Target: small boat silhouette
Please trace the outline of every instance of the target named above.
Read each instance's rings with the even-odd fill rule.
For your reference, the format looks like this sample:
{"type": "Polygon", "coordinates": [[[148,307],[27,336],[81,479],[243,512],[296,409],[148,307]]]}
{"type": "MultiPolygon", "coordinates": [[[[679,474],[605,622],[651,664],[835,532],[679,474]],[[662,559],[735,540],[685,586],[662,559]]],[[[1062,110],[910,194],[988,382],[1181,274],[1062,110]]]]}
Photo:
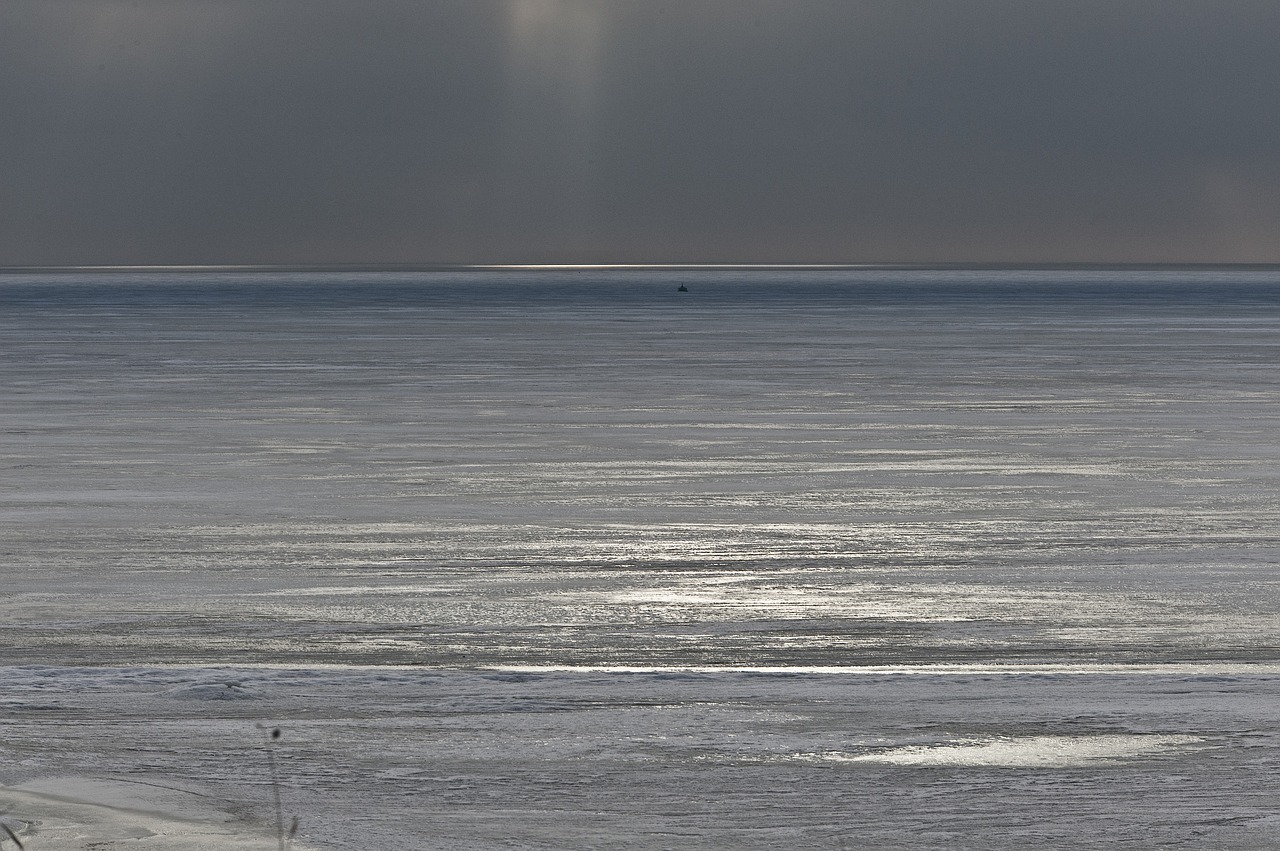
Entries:
{"type": "Polygon", "coordinates": [[[686,286],[682,283],[683,284],[680,284],[677,290],[679,292],[688,292],[688,290],[686,286]]]}

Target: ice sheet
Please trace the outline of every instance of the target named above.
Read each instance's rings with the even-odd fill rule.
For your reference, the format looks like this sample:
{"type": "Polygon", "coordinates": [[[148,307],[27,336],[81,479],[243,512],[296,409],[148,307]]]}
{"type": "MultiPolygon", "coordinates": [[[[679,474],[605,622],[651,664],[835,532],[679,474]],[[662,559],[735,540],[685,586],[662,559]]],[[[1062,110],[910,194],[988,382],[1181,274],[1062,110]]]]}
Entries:
{"type": "MultiPolygon", "coordinates": [[[[453,671],[337,665],[329,668],[9,668],[0,670],[6,720],[0,727],[0,777],[27,790],[56,791],[66,776],[106,778],[143,804],[100,798],[86,842],[103,839],[100,824],[141,826],[179,842],[179,828],[158,830],[135,810],[165,813],[163,819],[248,842],[271,836],[274,814],[266,747],[272,727],[284,731],[275,748],[286,818],[300,817],[300,836],[309,846],[432,849],[565,848],[640,849],[925,848],[1085,848],[1117,843],[1263,849],[1280,841],[1275,802],[1280,794],[1280,673],[1211,673],[1203,664],[1134,671],[1119,665],[1083,673],[1043,670],[777,672],[453,671]],[[122,811],[107,819],[104,803],[122,811]]],[[[88,847],[46,843],[61,815],[0,788],[10,822],[40,820],[44,833],[30,834],[30,849],[88,847]]]]}
{"type": "Polygon", "coordinates": [[[0,547],[7,604],[0,613],[5,782],[77,776],[197,790],[253,836],[270,822],[258,724],[284,724],[294,769],[287,789],[311,845],[341,848],[354,834],[384,848],[1028,847],[1201,841],[1223,848],[1273,845],[1274,749],[1280,434],[1280,279],[1272,272],[700,273],[681,294],[664,274],[0,276],[0,547]]]}

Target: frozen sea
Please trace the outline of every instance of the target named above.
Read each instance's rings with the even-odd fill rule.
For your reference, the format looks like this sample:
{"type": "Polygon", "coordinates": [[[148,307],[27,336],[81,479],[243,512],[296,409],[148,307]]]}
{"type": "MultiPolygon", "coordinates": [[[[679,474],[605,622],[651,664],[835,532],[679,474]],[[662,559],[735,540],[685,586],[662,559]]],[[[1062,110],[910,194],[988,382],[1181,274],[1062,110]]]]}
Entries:
{"type": "Polygon", "coordinates": [[[275,748],[286,814],[300,816],[299,848],[561,849],[1274,848],[1280,837],[1280,271],[629,271],[0,273],[0,811],[31,850],[276,848],[266,730],[284,730],[275,748]]]}

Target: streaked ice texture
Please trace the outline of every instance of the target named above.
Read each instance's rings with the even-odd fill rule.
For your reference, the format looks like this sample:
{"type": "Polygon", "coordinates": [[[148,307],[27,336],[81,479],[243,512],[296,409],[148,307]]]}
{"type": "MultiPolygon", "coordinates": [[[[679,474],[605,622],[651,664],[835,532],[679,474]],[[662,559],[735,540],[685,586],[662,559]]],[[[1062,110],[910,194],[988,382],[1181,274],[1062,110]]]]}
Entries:
{"type": "MultiPolygon", "coordinates": [[[[1089,848],[1114,844],[1265,849],[1279,844],[1280,673],[1207,674],[1194,666],[1156,671],[938,673],[925,666],[915,673],[619,672],[512,672],[349,666],[293,668],[79,668],[32,666],[0,670],[5,720],[0,726],[4,781],[63,788],[62,778],[97,777],[156,795],[151,811],[170,812],[175,798],[217,803],[242,824],[240,838],[269,835],[272,807],[263,727],[281,726],[278,755],[286,814],[299,814],[309,847],[398,849],[737,848],[1089,848]]],[[[35,807],[0,788],[0,803],[12,823],[35,807]]]]}
{"type": "MultiPolygon", "coordinates": [[[[12,696],[47,691],[50,709],[13,697],[0,781],[94,772],[210,782],[227,801],[251,801],[230,758],[255,719],[288,724],[336,780],[298,779],[298,792],[330,827],[361,801],[380,847],[1018,847],[1126,840],[1261,848],[1277,841],[1274,743],[1280,495],[1280,274],[1269,272],[900,272],[219,273],[0,275],[0,556],[5,584],[0,650],[12,696]]],[[[310,845],[343,844],[312,828],[310,845]]]]}

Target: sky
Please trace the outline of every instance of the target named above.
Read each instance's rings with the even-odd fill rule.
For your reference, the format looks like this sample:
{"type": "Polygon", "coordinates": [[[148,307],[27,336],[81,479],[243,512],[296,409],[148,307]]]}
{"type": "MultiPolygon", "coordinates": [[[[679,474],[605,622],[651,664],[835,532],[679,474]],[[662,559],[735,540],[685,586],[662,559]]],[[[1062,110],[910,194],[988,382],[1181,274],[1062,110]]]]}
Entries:
{"type": "Polygon", "coordinates": [[[1159,263],[1280,262],[1280,5],[1269,0],[348,0],[2,0],[0,27],[0,265],[646,263],[1159,263]]]}

